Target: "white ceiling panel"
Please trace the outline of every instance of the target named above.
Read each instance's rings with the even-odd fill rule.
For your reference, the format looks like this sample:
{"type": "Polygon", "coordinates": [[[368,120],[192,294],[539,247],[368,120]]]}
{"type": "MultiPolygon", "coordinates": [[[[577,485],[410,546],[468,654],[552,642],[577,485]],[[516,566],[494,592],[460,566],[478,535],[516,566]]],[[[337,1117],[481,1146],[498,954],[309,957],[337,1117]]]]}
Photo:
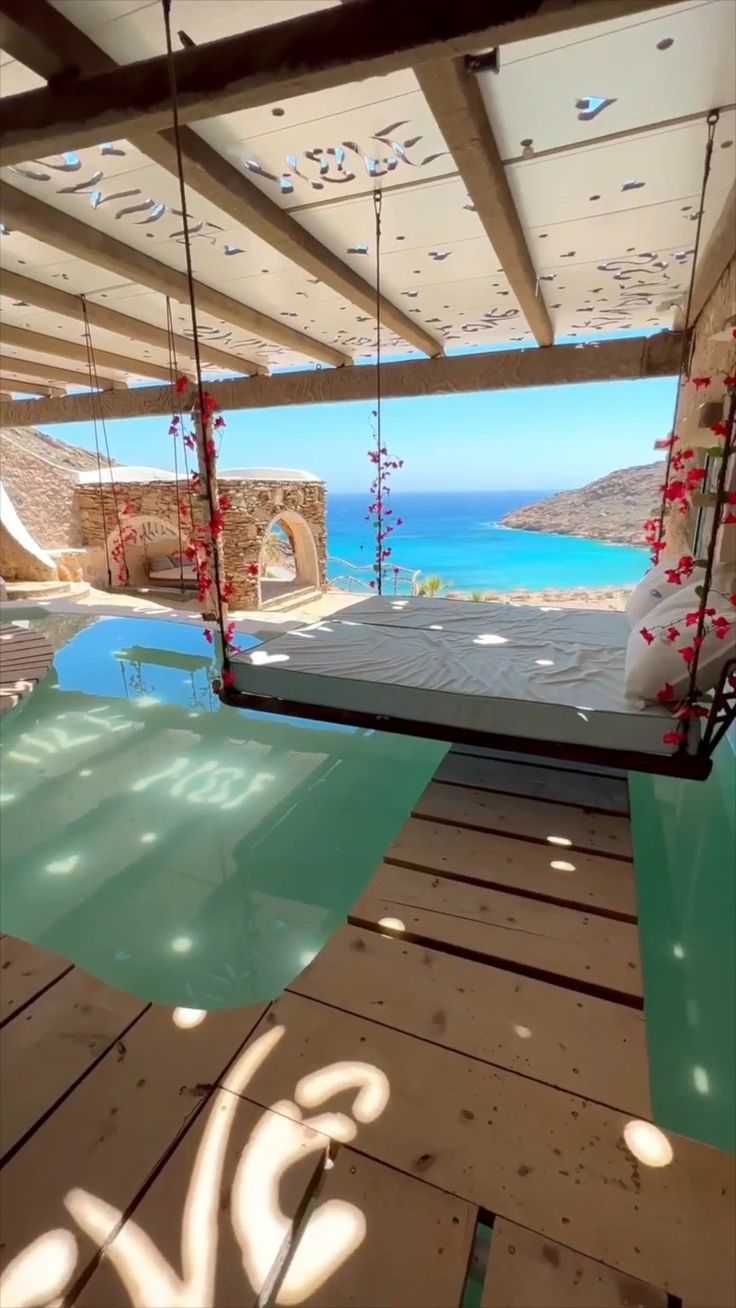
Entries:
{"type": "Polygon", "coordinates": [[[0,222],[0,259],[3,267],[58,287],[72,294],[88,294],[98,290],[129,285],[124,279],[104,269],[77,259],[71,259],[62,252],[19,231],[4,229],[0,222]]]}
{"type": "MultiPolygon", "coordinates": [[[[334,102],[334,112],[301,118],[302,107],[299,98],[290,102],[288,126],[255,136],[242,114],[238,128],[247,132],[238,142],[232,140],[233,125],[223,118],[224,132],[218,137],[210,122],[206,138],[238,165],[257,186],[286,208],[373,191],[377,183],[386,192],[403,182],[455,173],[454,161],[419,89],[386,97],[385,83],[393,79],[378,79],[373,82],[380,99],[368,104],[363,96],[359,105],[351,107],[356,88],[349,88],[353,95],[337,97],[337,92],[330,93],[334,102]]],[[[321,96],[309,96],[312,105],[303,111],[312,115],[321,96]]]]}
{"type": "MultiPolygon", "coordinates": [[[[511,43],[503,47],[503,62],[504,66],[520,61],[527,60],[557,49],[570,46],[581,46],[592,40],[651,23],[667,21],[678,13],[707,5],[712,0],[676,0],[676,2],[653,13],[645,10],[632,15],[627,13],[618,18],[569,30],[563,30],[547,36],[537,37],[511,43]]],[[[731,0],[718,0],[729,4],[731,0]]]]}
{"type": "Polygon", "coordinates": [[[0,50],[0,98],[36,89],[46,84],[44,79],[0,50]]]}
{"type": "MultiPolygon", "coordinates": [[[[523,225],[532,228],[575,220],[601,212],[620,214],[683,197],[683,203],[700,193],[706,136],[705,123],[701,121],[613,142],[586,147],[581,150],[511,165],[507,173],[523,225]]],[[[714,215],[719,214],[733,180],[734,112],[723,115],[717,130],[707,209],[714,215]],[[732,142],[727,149],[719,148],[727,140],[732,142]]]]}
{"type": "Polygon", "coordinates": [[[504,158],[518,157],[526,150],[542,151],[646,126],[733,103],[736,93],[736,4],[731,0],[713,0],[708,4],[646,16],[649,21],[620,25],[616,31],[601,32],[598,27],[582,28],[577,40],[507,63],[502,49],[500,74],[482,73],[479,82],[501,152],[504,158]]]}
{"type": "MultiPolygon", "coordinates": [[[[160,0],[52,0],[53,6],[78,27],[87,33],[118,62],[125,63],[165,53],[164,26],[160,0]]],[[[287,20],[312,11],[328,8],[341,0],[203,0],[172,0],[172,30],[175,35],[182,29],[198,45],[241,31],[245,31],[287,20]]]]}

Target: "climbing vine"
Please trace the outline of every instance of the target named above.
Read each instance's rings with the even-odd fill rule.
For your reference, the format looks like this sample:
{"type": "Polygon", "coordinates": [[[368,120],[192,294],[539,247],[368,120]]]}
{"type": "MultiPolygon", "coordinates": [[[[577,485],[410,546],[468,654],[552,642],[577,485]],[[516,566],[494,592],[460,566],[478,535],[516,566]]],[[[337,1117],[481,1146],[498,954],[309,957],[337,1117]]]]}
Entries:
{"type": "Polygon", "coordinates": [[[366,453],[374,469],[374,476],[369,488],[372,498],[366,513],[366,521],[370,522],[374,537],[374,560],[373,567],[374,577],[369,583],[370,588],[382,595],[385,581],[391,572],[395,579],[399,571],[388,562],[392,556],[392,548],[387,542],[397,528],[403,526],[403,519],[395,516],[390,500],[391,488],[391,474],[404,466],[404,461],[391,455],[382,440],[377,422],[378,413],[374,409],[372,413],[374,442],[366,453]]]}

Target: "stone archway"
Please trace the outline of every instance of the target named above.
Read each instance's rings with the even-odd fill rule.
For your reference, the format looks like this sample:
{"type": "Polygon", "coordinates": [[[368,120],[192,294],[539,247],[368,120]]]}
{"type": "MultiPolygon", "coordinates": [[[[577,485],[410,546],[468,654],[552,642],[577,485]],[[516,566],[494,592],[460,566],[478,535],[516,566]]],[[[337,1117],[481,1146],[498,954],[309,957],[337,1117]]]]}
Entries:
{"type": "Polygon", "coordinates": [[[307,521],[300,513],[289,509],[283,509],[276,513],[262,532],[259,544],[258,575],[259,605],[308,588],[318,588],[321,583],[319,558],[315,538],[307,521]],[[265,543],[275,528],[280,528],[290,545],[293,558],[293,567],[273,565],[269,566],[264,559],[265,543]]]}
{"type": "MultiPolygon", "coordinates": [[[[182,543],[186,547],[187,539],[186,532],[180,543],[180,533],[177,524],[152,514],[125,516],[121,522],[121,531],[117,527],[108,535],[106,556],[101,565],[106,569],[106,560],[109,555],[113,586],[144,587],[151,583],[150,573],[152,569],[159,571],[165,570],[155,566],[179,554],[182,543]]],[[[172,563],[171,572],[171,584],[179,584],[180,574],[172,563]]]]}

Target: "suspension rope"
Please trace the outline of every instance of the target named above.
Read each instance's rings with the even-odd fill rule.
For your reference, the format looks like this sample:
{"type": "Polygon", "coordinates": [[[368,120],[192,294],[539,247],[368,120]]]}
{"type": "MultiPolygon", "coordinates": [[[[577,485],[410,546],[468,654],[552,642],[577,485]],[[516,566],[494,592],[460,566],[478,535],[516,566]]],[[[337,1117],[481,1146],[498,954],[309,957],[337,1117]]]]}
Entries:
{"type": "MultiPolygon", "coordinates": [[[[208,434],[211,440],[209,416],[205,414],[205,396],[198,336],[196,301],[189,224],[185,188],[176,78],[171,31],[171,0],[162,0],[168,65],[175,149],[184,241],[185,261],[189,305],[192,327],[199,414],[198,444],[200,451],[200,459],[211,522],[214,520],[217,504],[210,473],[210,458],[207,448],[208,434]]],[[[228,644],[223,609],[220,561],[217,542],[212,538],[212,557],[216,597],[215,608],[222,648],[223,663],[227,667],[228,657],[228,644]]]]}
{"type": "MultiPolygon", "coordinates": [[[[85,295],[80,295],[81,300],[90,384],[93,388],[93,421],[95,425],[95,442],[98,447],[96,422],[94,418],[94,404],[95,398],[99,407],[100,421],[109,473],[115,521],[117,528],[122,557],[123,569],[126,585],[130,577],[125,548],[125,540],[121,520],[109,443],[101,399],[101,390],[94,353],[87,307],[85,295]]],[[[98,454],[98,472],[101,500],[103,507],[103,531],[104,529],[104,495],[102,491],[102,477],[98,454]]],[[[111,584],[110,571],[108,559],[109,584],[111,584]]]]}
{"type": "Polygon", "coordinates": [[[375,311],[376,325],[376,426],[375,430],[377,451],[377,535],[376,539],[377,567],[377,594],[382,596],[383,576],[383,519],[383,469],[382,416],[382,353],[381,330],[382,326],[381,307],[381,276],[382,192],[380,188],[374,191],[373,196],[375,223],[375,275],[376,307],[375,311]]]}
{"type": "Polygon", "coordinates": [[[688,371],[693,347],[693,335],[689,323],[693,299],[696,268],[699,254],[705,201],[713,154],[715,130],[720,118],[719,110],[713,110],[707,115],[707,137],[705,149],[700,198],[687,299],[678,382],[675,397],[671,431],[671,439],[667,449],[664,480],[658,521],[657,542],[663,541],[668,490],[674,449],[674,436],[682,383],[688,371]]]}
{"type": "MultiPolygon", "coordinates": [[[[167,295],[166,302],[167,339],[169,361],[170,383],[174,402],[173,406],[174,412],[172,416],[178,418],[177,431],[174,441],[174,467],[177,503],[177,522],[179,547],[180,587],[183,595],[184,589],[184,567],[182,521],[182,512],[179,494],[178,449],[179,437],[183,436],[181,406],[176,388],[176,383],[178,372],[172,316],[169,297],[167,295]]],[[[186,466],[186,447],[183,446],[186,476],[188,482],[188,470],[186,466]]],[[[191,487],[190,492],[190,516],[192,511],[191,496],[191,487]]]]}

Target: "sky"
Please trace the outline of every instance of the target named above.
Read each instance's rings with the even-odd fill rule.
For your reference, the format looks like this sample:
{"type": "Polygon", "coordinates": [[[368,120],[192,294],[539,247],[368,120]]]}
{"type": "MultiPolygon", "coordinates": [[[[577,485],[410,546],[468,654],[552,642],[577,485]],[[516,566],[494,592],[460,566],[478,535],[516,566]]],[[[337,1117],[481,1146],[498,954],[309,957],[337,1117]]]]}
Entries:
{"type": "MultiPolygon", "coordinates": [[[[383,403],[383,439],[391,454],[405,460],[404,469],[394,477],[395,490],[556,490],[581,486],[613,470],[654,460],[653,442],[671,430],[676,383],[674,377],[391,400],[383,403]]],[[[263,466],[306,469],[324,479],[332,492],[366,492],[372,473],[366,454],[370,441],[371,402],[359,402],[228,412],[219,461],[222,468],[263,466]]],[[[165,417],[107,422],[110,456],[121,463],[173,468],[172,442],[165,417]]],[[[47,426],[48,433],[63,441],[94,450],[94,434],[90,422],[47,426]]]]}

